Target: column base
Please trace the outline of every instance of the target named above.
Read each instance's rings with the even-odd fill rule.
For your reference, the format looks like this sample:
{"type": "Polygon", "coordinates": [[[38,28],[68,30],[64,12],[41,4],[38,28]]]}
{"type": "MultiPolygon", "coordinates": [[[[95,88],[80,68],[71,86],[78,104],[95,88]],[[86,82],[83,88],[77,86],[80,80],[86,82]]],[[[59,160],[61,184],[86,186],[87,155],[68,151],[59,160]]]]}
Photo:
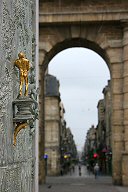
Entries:
{"type": "Polygon", "coordinates": [[[123,151],[122,154],[122,185],[124,186],[128,186],[128,151],[123,151]]]}

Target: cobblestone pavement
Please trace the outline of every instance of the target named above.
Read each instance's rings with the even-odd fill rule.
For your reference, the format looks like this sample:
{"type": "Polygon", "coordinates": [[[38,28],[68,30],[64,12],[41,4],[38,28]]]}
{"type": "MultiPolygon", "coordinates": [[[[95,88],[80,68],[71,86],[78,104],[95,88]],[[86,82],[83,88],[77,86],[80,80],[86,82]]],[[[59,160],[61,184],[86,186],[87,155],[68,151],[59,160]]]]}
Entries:
{"type": "Polygon", "coordinates": [[[82,172],[81,176],[79,176],[79,173],[76,166],[75,171],[74,173],[70,173],[67,175],[56,177],[47,177],[46,182],[47,183],[41,186],[40,187],[39,192],[128,192],[128,187],[122,187],[114,186],[112,183],[112,178],[107,176],[100,176],[96,179],[95,179],[93,174],[89,174],[86,169],[83,165],[81,173],[82,172]]]}

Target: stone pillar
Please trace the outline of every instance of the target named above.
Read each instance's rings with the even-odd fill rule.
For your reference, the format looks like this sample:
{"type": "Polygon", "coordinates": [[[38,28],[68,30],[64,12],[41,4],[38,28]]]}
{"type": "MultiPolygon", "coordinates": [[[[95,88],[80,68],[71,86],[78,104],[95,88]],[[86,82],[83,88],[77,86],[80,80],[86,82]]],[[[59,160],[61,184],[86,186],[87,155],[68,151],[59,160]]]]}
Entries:
{"type": "Polygon", "coordinates": [[[123,132],[124,136],[124,150],[122,154],[122,183],[123,185],[127,185],[128,187],[128,22],[123,24],[124,29],[123,32],[124,30],[123,39],[123,66],[124,64],[123,73],[123,90],[124,96],[123,101],[124,117],[124,128],[123,132]]]}
{"type": "Polygon", "coordinates": [[[111,87],[112,91],[112,165],[113,171],[112,169],[113,179],[113,183],[116,185],[121,185],[122,181],[121,170],[121,162],[122,154],[121,152],[123,148],[123,139],[122,135],[123,135],[122,131],[123,127],[123,112],[122,103],[123,99],[122,88],[123,79],[122,78],[122,48],[118,48],[111,48],[110,54],[111,58],[111,67],[112,89],[111,87]]]}
{"type": "Polygon", "coordinates": [[[121,174],[121,153],[123,146],[122,137],[123,139],[122,135],[123,119],[123,110],[120,108],[116,108],[116,102],[119,103],[121,103],[122,97],[122,95],[114,95],[113,100],[114,100],[113,107],[112,124],[112,159],[113,175],[113,183],[117,185],[120,185],[122,181],[121,174]]]}

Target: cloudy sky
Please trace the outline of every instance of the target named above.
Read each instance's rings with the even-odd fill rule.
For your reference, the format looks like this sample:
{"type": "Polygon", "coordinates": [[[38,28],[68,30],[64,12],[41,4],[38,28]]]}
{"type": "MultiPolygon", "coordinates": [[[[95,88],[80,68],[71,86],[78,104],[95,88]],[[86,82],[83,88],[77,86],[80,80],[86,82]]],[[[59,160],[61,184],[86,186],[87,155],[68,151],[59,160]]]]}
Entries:
{"type": "Polygon", "coordinates": [[[102,58],[96,53],[88,49],[82,48],[71,48],[63,51],[56,55],[51,61],[49,65],[49,73],[57,77],[60,83],[60,89],[61,99],[64,105],[65,111],[65,119],[67,123],[67,127],[71,127],[70,128],[74,137],[75,142],[77,146],[78,150],[82,150],[85,140],[87,131],[92,125],[97,126],[98,121],[97,114],[97,104],[99,100],[103,98],[102,90],[106,86],[109,79],[110,79],[110,75],[109,70],[106,64],[102,58]]]}

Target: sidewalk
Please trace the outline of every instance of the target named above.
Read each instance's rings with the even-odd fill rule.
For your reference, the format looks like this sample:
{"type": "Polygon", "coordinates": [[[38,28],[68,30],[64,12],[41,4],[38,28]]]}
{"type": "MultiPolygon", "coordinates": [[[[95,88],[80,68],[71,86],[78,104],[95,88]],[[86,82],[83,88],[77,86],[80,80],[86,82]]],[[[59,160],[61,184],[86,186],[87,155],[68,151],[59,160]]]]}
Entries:
{"type": "Polygon", "coordinates": [[[68,174],[63,176],[53,177],[47,177],[45,185],[40,186],[40,188],[39,192],[79,192],[128,192],[128,187],[114,186],[112,183],[112,178],[108,176],[99,176],[96,180],[92,173],[89,174],[85,166],[82,166],[81,171],[81,176],[79,176],[79,170],[77,166],[75,168],[75,172],[72,172],[68,174]]]}

